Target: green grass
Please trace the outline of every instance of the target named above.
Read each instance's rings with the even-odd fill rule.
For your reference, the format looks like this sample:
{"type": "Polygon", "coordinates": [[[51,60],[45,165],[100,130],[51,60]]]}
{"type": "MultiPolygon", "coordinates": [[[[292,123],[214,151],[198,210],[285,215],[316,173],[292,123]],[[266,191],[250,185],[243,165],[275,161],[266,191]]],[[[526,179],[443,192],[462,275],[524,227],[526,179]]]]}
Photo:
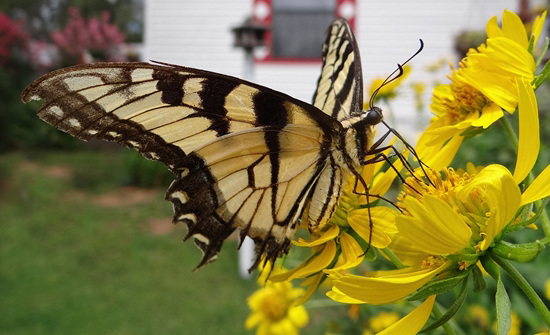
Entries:
{"type": "Polygon", "coordinates": [[[227,241],[218,261],[195,272],[191,271],[200,259],[200,253],[192,242],[182,243],[184,229],[180,227],[165,235],[153,235],[147,223],[152,219],[169,218],[172,212],[171,205],[164,200],[164,189],[160,189],[147,201],[130,205],[106,206],[94,202],[100,194],[108,194],[118,189],[127,178],[124,172],[124,155],[117,152],[70,152],[64,153],[18,154],[0,155],[0,334],[245,334],[244,321],[248,313],[245,298],[258,287],[254,280],[243,280],[238,276],[236,241],[227,241]],[[51,173],[52,167],[62,167],[69,175],[51,173]]]}

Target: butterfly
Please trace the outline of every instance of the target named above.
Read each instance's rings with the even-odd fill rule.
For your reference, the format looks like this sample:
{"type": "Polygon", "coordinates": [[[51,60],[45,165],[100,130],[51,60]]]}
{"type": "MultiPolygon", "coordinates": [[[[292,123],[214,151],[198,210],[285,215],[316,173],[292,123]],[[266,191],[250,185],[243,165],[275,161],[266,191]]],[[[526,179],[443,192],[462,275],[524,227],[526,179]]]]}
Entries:
{"type": "Polygon", "coordinates": [[[86,141],[94,138],[118,143],[137,150],[146,158],[163,162],[176,177],[166,193],[166,199],[174,203],[173,223],[184,222],[188,229],[185,241],[192,236],[203,255],[197,268],[215,260],[224,242],[238,228],[242,240],[246,235],[254,239],[257,258],[252,268],[256,267],[261,259],[274,260],[287,252],[307,206],[306,222],[310,231],[320,230],[332,215],[339,198],[343,181],[351,174],[357,176],[373,146],[373,127],[382,120],[382,111],[377,106],[363,111],[363,82],[358,46],[350,25],[343,19],[337,19],[330,25],[322,50],[322,70],[312,104],[300,101],[280,92],[233,77],[197,69],[157,62],[96,63],[61,69],[42,76],[30,84],[22,94],[22,101],[45,100],[37,113],[40,118],[63,131],[86,141]]]}

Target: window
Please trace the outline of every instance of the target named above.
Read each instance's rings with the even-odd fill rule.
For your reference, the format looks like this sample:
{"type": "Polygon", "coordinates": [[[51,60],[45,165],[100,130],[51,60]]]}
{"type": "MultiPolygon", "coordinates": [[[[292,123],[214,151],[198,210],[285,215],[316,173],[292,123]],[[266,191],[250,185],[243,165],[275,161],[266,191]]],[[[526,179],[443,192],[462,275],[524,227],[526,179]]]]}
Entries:
{"type": "Polygon", "coordinates": [[[263,61],[319,61],[321,54],[321,46],[324,41],[327,27],[336,17],[345,17],[353,26],[355,15],[355,0],[255,0],[253,13],[256,21],[271,28],[266,35],[266,53],[258,60],[263,61]]]}

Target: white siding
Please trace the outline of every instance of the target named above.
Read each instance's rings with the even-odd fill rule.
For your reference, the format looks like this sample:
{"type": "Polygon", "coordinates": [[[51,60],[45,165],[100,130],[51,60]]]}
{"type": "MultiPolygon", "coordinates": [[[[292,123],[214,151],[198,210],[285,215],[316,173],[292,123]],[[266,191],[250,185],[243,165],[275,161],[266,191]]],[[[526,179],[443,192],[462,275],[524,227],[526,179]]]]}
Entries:
{"type": "Polygon", "coordinates": [[[231,28],[242,23],[251,9],[251,0],[204,0],[200,1],[184,0],[146,0],[145,31],[145,59],[171,63],[239,76],[242,71],[242,64],[243,56],[242,51],[232,46],[233,40],[231,28]]]}
{"type": "MultiPolygon", "coordinates": [[[[407,83],[420,80],[430,84],[435,80],[444,81],[449,68],[445,68],[438,74],[429,74],[424,70],[426,66],[444,57],[456,63],[453,48],[453,38],[463,29],[478,29],[483,30],[488,19],[496,15],[500,17],[504,8],[517,10],[518,0],[472,0],[460,1],[450,0],[428,1],[387,0],[383,1],[373,0],[365,1],[357,0],[356,32],[361,55],[366,89],[372,77],[387,75],[418,49],[420,37],[425,41],[424,51],[412,61],[413,73],[400,89],[401,95],[392,105],[394,126],[412,140],[419,120],[430,118],[428,109],[422,117],[415,111],[412,91],[407,83]]],[[[243,72],[243,50],[232,48],[233,36],[229,29],[240,24],[252,11],[252,0],[205,0],[199,1],[183,0],[146,0],[146,56],[150,59],[190,66],[241,77],[243,72]]],[[[310,101],[319,75],[320,63],[287,63],[273,64],[259,63],[255,69],[255,82],[289,94],[304,101],[310,101]]],[[[426,109],[429,105],[430,88],[426,90],[426,109]]],[[[531,1],[532,6],[543,1],[531,1]]]]}

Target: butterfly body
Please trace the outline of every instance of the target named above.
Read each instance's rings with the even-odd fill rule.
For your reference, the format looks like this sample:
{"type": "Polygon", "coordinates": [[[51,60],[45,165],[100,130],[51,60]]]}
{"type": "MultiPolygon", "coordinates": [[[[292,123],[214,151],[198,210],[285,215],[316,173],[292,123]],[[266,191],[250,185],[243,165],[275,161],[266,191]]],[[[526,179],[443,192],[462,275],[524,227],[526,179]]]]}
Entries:
{"type": "Polygon", "coordinates": [[[287,252],[304,210],[308,206],[308,226],[312,232],[323,228],[337,204],[342,185],[348,176],[359,170],[372,143],[374,122],[362,108],[362,81],[357,46],[349,25],[342,18],[331,25],[323,50],[323,67],[312,105],[265,87],[232,77],[201,70],[161,63],[97,63],[58,70],[37,79],[22,94],[23,101],[46,100],[38,113],[41,118],[58,128],[84,140],[95,138],[111,141],[136,149],[145,157],[163,162],[176,175],[165,197],[174,205],[174,222],[184,222],[188,228],[187,238],[192,237],[204,254],[199,267],[215,259],[225,239],[238,227],[242,237],[248,236],[255,240],[258,258],[274,259],[287,252]]]}

